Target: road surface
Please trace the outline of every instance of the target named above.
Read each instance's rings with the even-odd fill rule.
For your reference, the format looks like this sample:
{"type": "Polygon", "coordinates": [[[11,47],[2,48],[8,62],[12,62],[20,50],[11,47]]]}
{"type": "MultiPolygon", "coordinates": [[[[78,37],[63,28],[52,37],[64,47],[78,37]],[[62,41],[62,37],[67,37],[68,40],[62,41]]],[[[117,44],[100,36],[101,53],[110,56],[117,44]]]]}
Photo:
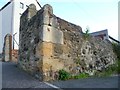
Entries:
{"type": "Polygon", "coordinates": [[[6,62],[2,62],[2,88],[51,88],[51,87],[43,82],[39,82],[41,81],[35,79],[31,76],[25,72],[21,70],[16,67],[16,64],[8,62],[4,63],[6,62]]]}

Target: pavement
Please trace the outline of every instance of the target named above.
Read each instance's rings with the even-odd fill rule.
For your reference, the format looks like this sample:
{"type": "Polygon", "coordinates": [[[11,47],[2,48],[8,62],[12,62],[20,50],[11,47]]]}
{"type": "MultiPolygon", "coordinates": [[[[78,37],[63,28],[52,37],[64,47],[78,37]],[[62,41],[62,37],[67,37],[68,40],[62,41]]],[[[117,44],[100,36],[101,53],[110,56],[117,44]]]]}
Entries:
{"type": "Polygon", "coordinates": [[[93,77],[95,78],[79,79],[75,80],[59,81],[43,82],[42,82],[38,80],[37,80],[31,76],[27,73],[17,68],[16,64],[15,63],[7,62],[0,62],[0,65],[2,65],[2,88],[44,88],[55,89],[74,88],[118,88],[118,83],[119,85],[118,77],[120,81],[120,76],[113,76],[109,77],[97,78],[93,77]]]}

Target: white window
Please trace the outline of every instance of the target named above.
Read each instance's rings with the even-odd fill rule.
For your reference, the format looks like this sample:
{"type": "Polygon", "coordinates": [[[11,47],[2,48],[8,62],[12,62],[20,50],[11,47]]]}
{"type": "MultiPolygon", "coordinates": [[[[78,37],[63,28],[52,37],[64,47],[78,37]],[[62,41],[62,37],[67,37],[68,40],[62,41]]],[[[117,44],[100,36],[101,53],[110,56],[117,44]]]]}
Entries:
{"type": "Polygon", "coordinates": [[[20,8],[23,9],[24,9],[24,5],[21,1],[20,3],[20,8]]]}

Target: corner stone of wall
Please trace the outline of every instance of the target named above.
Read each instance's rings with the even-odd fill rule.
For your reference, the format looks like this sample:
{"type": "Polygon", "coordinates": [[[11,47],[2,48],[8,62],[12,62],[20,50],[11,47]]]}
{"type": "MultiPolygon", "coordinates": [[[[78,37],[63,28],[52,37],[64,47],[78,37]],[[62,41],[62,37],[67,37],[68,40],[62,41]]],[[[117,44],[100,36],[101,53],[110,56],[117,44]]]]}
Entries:
{"type": "Polygon", "coordinates": [[[85,72],[91,75],[94,74],[94,71],[101,70],[112,64],[114,64],[115,58],[115,56],[111,47],[111,45],[109,42],[105,41],[96,40],[94,37],[90,38],[90,40],[85,40],[83,36],[82,28],[79,26],[66,21],[58,17],[53,14],[53,10],[51,6],[47,4],[42,7],[39,11],[36,10],[34,5],[30,5],[28,9],[25,11],[21,17],[20,30],[20,39],[19,43],[20,47],[19,48],[19,59],[18,63],[19,67],[31,74],[37,78],[44,81],[55,80],[57,80],[59,76],[58,71],[59,73],[59,70],[63,69],[67,71],[73,75],[76,75],[82,72],[85,72]]]}

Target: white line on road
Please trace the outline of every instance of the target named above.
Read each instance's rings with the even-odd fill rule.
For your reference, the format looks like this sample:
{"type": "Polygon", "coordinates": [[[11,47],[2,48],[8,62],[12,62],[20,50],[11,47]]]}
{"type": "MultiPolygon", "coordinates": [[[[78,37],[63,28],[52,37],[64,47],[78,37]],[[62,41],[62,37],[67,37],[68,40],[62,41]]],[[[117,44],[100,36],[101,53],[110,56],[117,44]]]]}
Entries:
{"type": "Polygon", "coordinates": [[[45,82],[44,83],[50,86],[59,90],[64,90],[62,89],[61,88],[49,83],[45,82]]]}

